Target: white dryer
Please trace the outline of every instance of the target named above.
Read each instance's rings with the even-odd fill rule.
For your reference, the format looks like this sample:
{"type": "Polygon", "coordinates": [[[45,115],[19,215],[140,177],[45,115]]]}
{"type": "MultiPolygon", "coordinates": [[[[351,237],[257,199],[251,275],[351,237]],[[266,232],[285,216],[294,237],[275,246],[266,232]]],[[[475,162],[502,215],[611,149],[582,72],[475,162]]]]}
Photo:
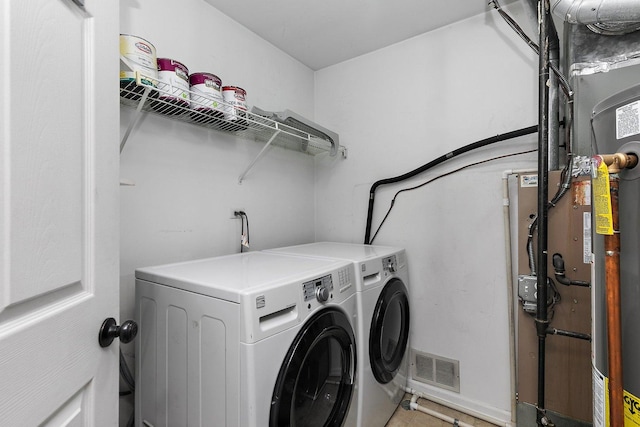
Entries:
{"type": "Polygon", "coordinates": [[[357,301],[351,262],[315,259],[269,253],[251,252],[136,270],[136,304],[139,332],[136,348],[136,426],[222,426],[226,427],[291,426],[356,426],[355,403],[357,399],[355,384],[357,357],[355,330],[357,319],[357,301]]]}
{"type": "Polygon", "coordinates": [[[336,259],[347,260],[353,263],[356,277],[359,317],[357,333],[358,349],[357,401],[358,425],[365,427],[384,426],[393,414],[403,397],[408,378],[409,361],[408,348],[410,317],[408,291],[408,269],[404,249],[390,247],[343,243],[321,242],[287,247],[269,250],[270,253],[291,254],[321,259],[336,259]]]}

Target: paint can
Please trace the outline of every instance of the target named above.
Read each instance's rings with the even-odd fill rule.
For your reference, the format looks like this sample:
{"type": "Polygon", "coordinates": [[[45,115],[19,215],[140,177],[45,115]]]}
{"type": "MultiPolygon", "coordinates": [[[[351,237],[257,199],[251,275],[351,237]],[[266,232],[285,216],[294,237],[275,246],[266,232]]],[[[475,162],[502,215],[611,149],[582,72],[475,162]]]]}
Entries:
{"type": "Polygon", "coordinates": [[[224,110],[224,117],[227,122],[233,122],[231,123],[226,123],[224,127],[227,130],[236,131],[246,129],[248,124],[246,120],[247,114],[246,91],[240,87],[234,86],[223,86],[222,91],[223,99],[225,103],[224,110]]]}
{"type": "Polygon", "coordinates": [[[188,68],[183,64],[176,60],[165,58],[158,58],[158,87],[159,95],[157,101],[152,102],[152,108],[161,113],[171,115],[175,115],[182,114],[185,110],[189,108],[189,75],[188,68]]]}
{"type": "Polygon", "coordinates": [[[221,79],[212,73],[202,72],[193,73],[189,76],[190,92],[190,107],[193,111],[190,116],[194,122],[206,124],[216,122],[220,123],[220,119],[224,118],[223,107],[223,99],[221,91],[221,79]]]}
{"type": "Polygon", "coordinates": [[[136,72],[141,73],[141,82],[146,85],[156,87],[156,81],[158,76],[156,50],[153,44],[140,37],[126,34],[120,34],[120,85],[121,89],[120,93],[122,97],[135,100],[140,99],[141,95],[144,91],[145,87],[136,85],[136,72]]]}

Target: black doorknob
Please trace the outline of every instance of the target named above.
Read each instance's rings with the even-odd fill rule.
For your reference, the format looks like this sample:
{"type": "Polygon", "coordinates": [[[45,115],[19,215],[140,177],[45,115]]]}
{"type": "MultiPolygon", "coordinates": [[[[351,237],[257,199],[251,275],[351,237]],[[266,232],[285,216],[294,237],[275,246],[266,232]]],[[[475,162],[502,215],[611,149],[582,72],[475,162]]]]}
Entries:
{"type": "Polygon", "coordinates": [[[122,343],[127,343],[132,341],[138,333],[138,326],[136,322],[132,320],[127,320],[120,326],[118,326],[114,318],[107,318],[105,320],[100,328],[99,335],[99,343],[101,347],[106,347],[110,345],[115,338],[119,338],[122,343]]]}

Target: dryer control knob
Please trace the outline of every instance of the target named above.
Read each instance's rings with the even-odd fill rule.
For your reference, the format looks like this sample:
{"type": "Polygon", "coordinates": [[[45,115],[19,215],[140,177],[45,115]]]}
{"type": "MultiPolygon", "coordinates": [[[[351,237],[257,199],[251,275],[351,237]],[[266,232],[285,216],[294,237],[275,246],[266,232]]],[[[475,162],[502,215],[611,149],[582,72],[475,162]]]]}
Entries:
{"type": "Polygon", "coordinates": [[[317,288],[316,289],[316,297],[319,302],[325,302],[328,300],[329,296],[329,290],[325,287],[319,287],[317,288]]]}

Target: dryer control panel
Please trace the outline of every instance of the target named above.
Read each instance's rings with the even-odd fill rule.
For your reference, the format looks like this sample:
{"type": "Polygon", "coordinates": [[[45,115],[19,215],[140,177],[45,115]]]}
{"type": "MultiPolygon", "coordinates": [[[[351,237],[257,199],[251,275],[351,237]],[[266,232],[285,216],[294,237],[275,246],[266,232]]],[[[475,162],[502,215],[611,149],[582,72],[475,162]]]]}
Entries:
{"type": "Polygon", "coordinates": [[[320,302],[326,302],[330,297],[333,290],[333,285],[332,276],[331,274],[303,283],[304,302],[311,300],[316,299],[320,302]]]}

